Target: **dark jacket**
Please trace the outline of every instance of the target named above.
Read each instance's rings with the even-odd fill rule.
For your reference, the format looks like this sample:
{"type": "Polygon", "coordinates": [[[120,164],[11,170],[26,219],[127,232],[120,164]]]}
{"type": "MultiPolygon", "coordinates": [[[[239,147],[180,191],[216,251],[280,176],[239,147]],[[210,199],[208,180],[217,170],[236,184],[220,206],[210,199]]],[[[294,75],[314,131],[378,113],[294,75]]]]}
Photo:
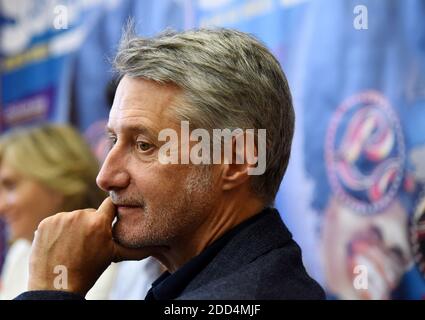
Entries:
{"type": "Polygon", "coordinates": [[[282,221],[277,211],[272,209],[253,223],[236,234],[206,267],[206,268],[197,275],[184,290],[178,299],[324,299],[325,295],[323,290],[307,273],[302,263],[301,250],[292,238],[291,234],[282,221]]]}

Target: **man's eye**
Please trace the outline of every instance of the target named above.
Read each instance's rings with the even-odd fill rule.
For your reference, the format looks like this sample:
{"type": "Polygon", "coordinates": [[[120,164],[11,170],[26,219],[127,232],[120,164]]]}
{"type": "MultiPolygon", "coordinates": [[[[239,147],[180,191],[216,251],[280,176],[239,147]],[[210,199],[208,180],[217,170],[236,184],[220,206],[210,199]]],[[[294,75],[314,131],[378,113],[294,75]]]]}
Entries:
{"type": "Polygon", "coordinates": [[[140,141],[138,141],[137,144],[137,148],[141,151],[147,151],[152,148],[152,145],[146,142],[140,141]]]}
{"type": "Polygon", "coordinates": [[[110,143],[112,146],[116,144],[117,140],[117,137],[113,136],[109,136],[109,138],[108,138],[110,143]]]}

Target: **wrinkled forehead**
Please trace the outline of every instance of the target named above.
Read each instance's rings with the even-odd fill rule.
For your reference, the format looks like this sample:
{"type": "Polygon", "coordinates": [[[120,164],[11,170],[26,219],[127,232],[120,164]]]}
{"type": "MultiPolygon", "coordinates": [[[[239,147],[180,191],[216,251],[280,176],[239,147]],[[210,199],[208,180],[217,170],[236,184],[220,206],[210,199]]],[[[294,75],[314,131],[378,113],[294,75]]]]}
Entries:
{"type": "Polygon", "coordinates": [[[177,120],[174,110],[176,107],[176,103],[181,97],[181,91],[177,86],[170,84],[160,84],[153,81],[140,78],[132,78],[124,75],[118,86],[112,107],[109,116],[108,127],[117,130],[122,129],[128,126],[146,125],[160,129],[168,126],[177,120]]]}

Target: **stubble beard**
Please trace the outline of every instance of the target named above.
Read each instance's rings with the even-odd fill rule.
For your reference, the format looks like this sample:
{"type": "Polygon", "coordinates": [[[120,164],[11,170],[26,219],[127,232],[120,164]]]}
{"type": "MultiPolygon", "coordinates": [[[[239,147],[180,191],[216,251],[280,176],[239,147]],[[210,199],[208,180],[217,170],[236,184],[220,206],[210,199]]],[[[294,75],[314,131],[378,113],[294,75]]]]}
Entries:
{"type": "MultiPolygon", "coordinates": [[[[165,203],[159,203],[158,206],[151,206],[150,202],[145,202],[142,196],[134,197],[130,197],[129,203],[138,203],[143,209],[141,216],[137,223],[129,224],[118,220],[113,227],[113,235],[115,240],[122,245],[129,248],[137,248],[161,246],[169,246],[178,241],[178,239],[191,234],[202,222],[212,204],[212,179],[211,168],[205,167],[194,166],[183,185],[181,192],[176,195],[173,200],[165,203]]],[[[113,201],[115,196],[111,194],[113,201]]]]}

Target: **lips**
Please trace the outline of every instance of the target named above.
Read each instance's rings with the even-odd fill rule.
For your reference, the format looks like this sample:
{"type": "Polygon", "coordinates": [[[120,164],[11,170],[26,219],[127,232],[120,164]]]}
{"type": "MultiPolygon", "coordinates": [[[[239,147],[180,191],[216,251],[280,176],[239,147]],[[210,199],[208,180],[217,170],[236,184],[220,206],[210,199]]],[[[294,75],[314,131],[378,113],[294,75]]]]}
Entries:
{"type": "Polygon", "coordinates": [[[135,205],[120,204],[116,204],[114,205],[118,208],[134,208],[139,207],[141,206],[135,205]]]}
{"type": "Polygon", "coordinates": [[[119,215],[131,214],[141,210],[143,208],[139,206],[137,206],[121,205],[117,205],[117,211],[119,215]]]}

